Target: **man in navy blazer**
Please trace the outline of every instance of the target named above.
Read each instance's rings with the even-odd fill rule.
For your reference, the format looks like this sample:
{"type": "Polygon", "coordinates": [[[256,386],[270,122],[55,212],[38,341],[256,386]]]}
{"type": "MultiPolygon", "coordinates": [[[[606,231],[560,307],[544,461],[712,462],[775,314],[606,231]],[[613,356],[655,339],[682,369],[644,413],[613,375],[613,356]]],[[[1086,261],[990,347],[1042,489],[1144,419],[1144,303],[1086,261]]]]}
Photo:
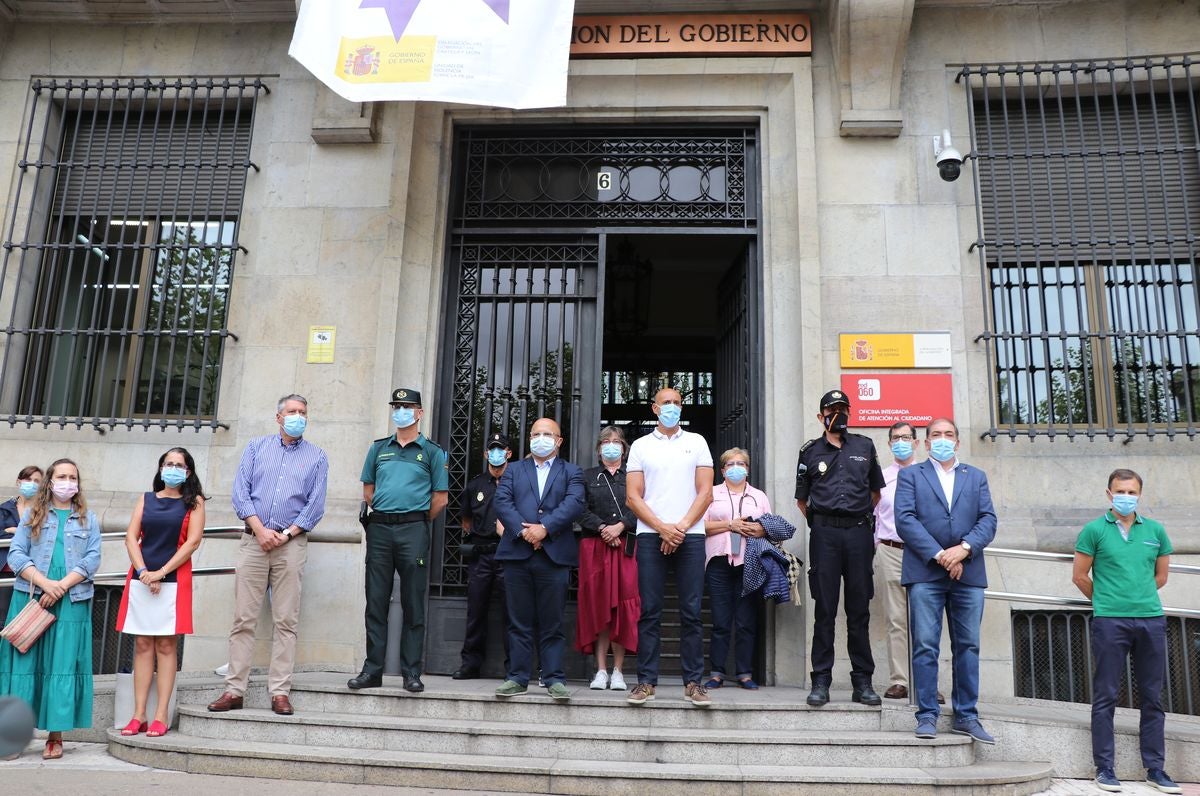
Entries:
{"type": "Polygon", "coordinates": [[[497,516],[504,528],[494,559],[502,563],[506,588],[510,666],[506,681],[495,690],[498,697],[510,697],[525,693],[531,676],[533,635],[536,627],[541,672],[551,698],[565,702],[570,696],[564,682],[563,660],[565,638],[562,627],[571,567],[578,565],[578,550],[572,524],[585,508],[585,486],[581,468],[557,457],[563,440],[558,422],[543,417],[532,424],[529,443],[531,457],[510,464],[499,481],[493,500],[497,516]]]}
{"type": "Polygon", "coordinates": [[[948,618],[952,649],[954,733],[968,735],[982,743],[994,743],[994,738],[981,726],[976,707],[979,690],[979,637],[987,582],[983,550],[995,536],[997,522],[985,474],[980,469],[958,462],[959,434],[955,422],[941,417],[931,422],[924,433],[929,460],[900,470],[894,501],[897,532],[905,543],[900,582],[908,588],[912,647],[911,679],[917,704],[915,733],[918,738],[936,738],[938,665],[943,612],[948,618]]]}

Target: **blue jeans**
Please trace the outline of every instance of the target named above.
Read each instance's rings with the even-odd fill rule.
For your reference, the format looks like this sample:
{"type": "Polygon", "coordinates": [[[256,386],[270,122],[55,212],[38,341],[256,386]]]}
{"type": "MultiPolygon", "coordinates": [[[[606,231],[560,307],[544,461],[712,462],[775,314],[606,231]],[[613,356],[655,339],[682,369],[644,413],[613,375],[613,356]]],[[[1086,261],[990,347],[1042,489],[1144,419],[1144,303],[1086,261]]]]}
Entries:
{"type": "Polygon", "coordinates": [[[937,700],[939,656],[943,613],[948,619],[951,644],[953,681],[952,702],[955,724],[978,720],[977,706],[979,687],[979,641],[984,602],[984,588],[965,585],[947,577],[937,581],[909,584],[910,629],[912,642],[911,680],[917,704],[916,717],[918,722],[925,720],[936,721],[939,711],[937,700]]]}
{"type": "Polygon", "coordinates": [[[725,676],[731,637],[735,640],[734,672],[738,679],[752,677],[760,591],[742,596],[744,566],[732,566],[724,555],[710,559],[704,573],[710,600],[712,624],[710,643],[710,671],[715,675],[725,676]]]}
{"type": "Polygon", "coordinates": [[[703,628],[701,618],[701,604],[704,586],[705,554],[705,535],[688,534],[673,554],[665,555],[660,552],[660,537],[656,534],[640,534],[637,539],[638,582],[641,599],[641,614],[638,624],[638,682],[657,686],[661,640],[661,622],[666,578],[669,572],[674,572],[681,622],[680,658],[685,683],[703,681],[703,628]]]}
{"type": "Polygon", "coordinates": [[[1121,677],[1128,657],[1132,656],[1132,669],[1138,688],[1140,707],[1139,741],[1143,767],[1163,769],[1165,752],[1164,728],[1165,718],[1161,703],[1161,695],[1166,667],[1166,620],[1164,616],[1141,618],[1094,617],[1091,624],[1091,645],[1094,662],[1092,689],[1091,731],[1094,763],[1097,768],[1114,768],[1114,739],[1113,722],[1121,677]]]}

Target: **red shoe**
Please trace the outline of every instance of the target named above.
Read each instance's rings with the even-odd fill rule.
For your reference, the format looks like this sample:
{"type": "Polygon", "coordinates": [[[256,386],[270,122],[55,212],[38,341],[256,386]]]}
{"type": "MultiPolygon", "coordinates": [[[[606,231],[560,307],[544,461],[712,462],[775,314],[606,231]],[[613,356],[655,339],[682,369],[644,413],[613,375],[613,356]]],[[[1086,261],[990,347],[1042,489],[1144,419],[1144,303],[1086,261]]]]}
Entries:
{"type": "Polygon", "coordinates": [[[133,736],[147,731],[148,726],[146,722],[144,721],[139,722],[135,717],[119,732],[123,736],[133,736]]]}
{"type": "Polygon", "coordinates": [[[161,722],[156,720],[151,722],[146,733],[148,737],[160,737],[165,736],[168,732],[168,727],[161,722]]]}

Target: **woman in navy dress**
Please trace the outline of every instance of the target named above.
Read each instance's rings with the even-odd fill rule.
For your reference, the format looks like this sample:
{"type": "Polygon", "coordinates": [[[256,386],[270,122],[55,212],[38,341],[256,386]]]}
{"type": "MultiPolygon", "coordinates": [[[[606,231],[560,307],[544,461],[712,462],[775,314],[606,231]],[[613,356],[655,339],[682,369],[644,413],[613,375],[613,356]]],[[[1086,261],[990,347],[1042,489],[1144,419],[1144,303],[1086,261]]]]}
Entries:
{"type": "Polygon", "coordinates": [[[178,635],[192,633],[191,588],[191,558],[201,543],[205,522],[204,496],[191,454],[185,448],[172,448],[160,457],[153,482],[154,491],[145,493],[138,501],[126,532],[126,546],[132,565],[118,615],[117,630],[135,636],[134,678],[135,712],[121,735],[133,735],[145,731],[150,738],[164,735],[168,732],[169,704],[177,669],[178,635]],[[153,722],[146,724],[150,685],[157,661],[157,708],[153,722]]]}

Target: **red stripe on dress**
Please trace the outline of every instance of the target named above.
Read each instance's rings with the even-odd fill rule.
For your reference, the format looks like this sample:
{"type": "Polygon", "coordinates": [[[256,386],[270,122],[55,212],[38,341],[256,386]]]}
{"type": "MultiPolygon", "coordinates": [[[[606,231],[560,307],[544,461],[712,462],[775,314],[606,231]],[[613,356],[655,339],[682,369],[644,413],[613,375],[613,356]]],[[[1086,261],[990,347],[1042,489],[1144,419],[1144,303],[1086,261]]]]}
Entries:
{"type": "MultiPolygon", "coordinates": [[[[175,618],[176,622],[175,630],[176,634],[189,634],[193,633],[192,612],[192,565],[190,556],[177,570],[175,618]]],[[[185,513],[181,527],[181,531],[177,549],[186,542],[191,511],[185,513]]]]}

